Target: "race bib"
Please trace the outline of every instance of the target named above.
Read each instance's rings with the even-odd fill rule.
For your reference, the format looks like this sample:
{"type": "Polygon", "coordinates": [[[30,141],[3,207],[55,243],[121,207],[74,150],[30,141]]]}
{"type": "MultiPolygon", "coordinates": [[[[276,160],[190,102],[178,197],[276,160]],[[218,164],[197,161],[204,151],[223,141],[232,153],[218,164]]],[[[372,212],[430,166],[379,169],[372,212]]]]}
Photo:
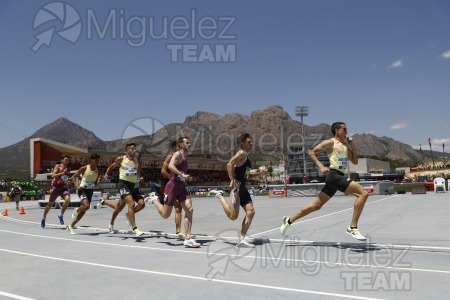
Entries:
{"type": "Polygon", "coordinates": [[[93,181],[86,180],[84,186],[84,188],[89,189],[93,189],[95,186],[95,182],[93,181]]]}
{"type": "Polygon", "coordinates": [[[348,168],[348,160],[349,162],[348,158],[338,158],[338,169],[340,170],[344,170],[348,168]]]}
{"type": "Polygon", "coordinates": [[[62,181],[66,182],[70,180],[70,176],[66,175],[62,175],[61,178],[62,181]]]}
{"type": "Polygon", "coordinates": [[[251,168],[250,167],[246,167],[245,176],[246,179],[249,177],[251,168]]]}
{"type": "Polygon", "coordinates": [[[136,176],[137,174],[137,168],[135,167],[126,167],[125,170],[125,175],[128,176],[136,176]]]}

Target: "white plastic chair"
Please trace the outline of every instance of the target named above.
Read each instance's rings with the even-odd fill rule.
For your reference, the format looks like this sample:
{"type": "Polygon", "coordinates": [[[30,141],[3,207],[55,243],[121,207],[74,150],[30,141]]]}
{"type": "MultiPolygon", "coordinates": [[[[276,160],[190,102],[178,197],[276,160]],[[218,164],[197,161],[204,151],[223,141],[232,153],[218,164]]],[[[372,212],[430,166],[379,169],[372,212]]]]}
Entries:
{"type": "Polygon", "coordinates": [[[438,188],[442,188],[443,192],[447,192],[445,184],[445,179],[440,177],[438,177],[433,180],[434,184],[434,190],[436,194],[438,189],[438,188]]]}

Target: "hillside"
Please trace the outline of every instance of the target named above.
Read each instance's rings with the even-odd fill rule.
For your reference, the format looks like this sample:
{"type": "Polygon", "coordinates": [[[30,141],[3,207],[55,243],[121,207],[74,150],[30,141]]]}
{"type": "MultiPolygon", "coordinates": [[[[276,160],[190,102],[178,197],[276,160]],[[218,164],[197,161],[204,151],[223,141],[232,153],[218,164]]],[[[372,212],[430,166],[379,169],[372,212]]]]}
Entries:
{"type": "MultiPolygon", "coordinates": [[[[287,141],[301,134],[301,123],[295,120],[280,106],[275,105],[262,109],[253,111],[249,117],[238,113],[228,113],[222,116],[214,113],[206,112],[199,112],[186,118],[183,123],[175,123],[169,124],[150,135],[145,135],[122,140],[104,141],[97,137],[94,133],[63,117],[39,129],[29,137],[16,144],[0,149],[0,174],[6,175],[11,174],[29,174],[29,139],[37,137],[45,138],[83,148],[89,148],[106,151],[122,151],[125,143],[132,140],[143,153],[151,153],[162,157],[168,151],[170,142],[181,136],[187,136],[191,138],[193,154],[227,160],[237,148],[237,137],[244,132],[250,132],[254,138],[254,149],[252,155],[256,156],[255,160],[269,158],[277,155],[282,147],[286,153],[287,141]]],[[[370,134],[356,134],[354,139],[360,155],[382,157],[409,162],[414,165],[422,158],[421,154],[410,146],[399,142],[389,137],[380,137],[370,134]]],[[[305,135],[323,135],[327,138],[331,136],[330,125],[322,123],[315,126],[304,125],[305,135]]],[[[427,152],[423,150],[424,159],[429,157],[427,152]]],[[[435,158],[439,157],[440,153],[434,153],[435,158]]]]}

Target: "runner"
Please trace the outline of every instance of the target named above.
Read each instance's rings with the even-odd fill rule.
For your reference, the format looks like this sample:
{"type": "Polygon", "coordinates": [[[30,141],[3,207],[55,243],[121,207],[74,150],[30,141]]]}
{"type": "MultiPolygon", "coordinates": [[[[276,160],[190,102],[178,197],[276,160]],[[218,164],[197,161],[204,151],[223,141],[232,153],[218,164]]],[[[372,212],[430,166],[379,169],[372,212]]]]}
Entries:
{"type": "MultiPolygon", "coordinates": [[[[173,154],[179,150],[177,141],[173,141],[171,144],[172,152],[167,155],[161,169],[161,173],[165,180],[165,182],[161,187],[161,194],[159,197],[160,201],[163,194],[165,199],[166,196],[165,193],[165,189],[170,179],[170,175],[169,164],[173,154]]],[[[184,234],[182,233],[181,232],[181,221],[182,209],[180,204],[177,199],[175,202],[174,200],[175,214],[175,227],[176,225],[175,236],[179,239],[184,240],[185,238],[184,234]]]]}
{"type": "Polygon", "coordinates": [[[64,199],[64,203],[61,209],[61,213],[57,216],[61,225],[65,225],[64,224],[63,216],[66,210],[70,203],[70,194],[68,190],[68,186],[70,181],[70,169],[68,166],[70,159],[68,155],[63,154],[61,157],[61,162],[55,165],[52,175],[52,189],[47,206],[45,208],[42,220],[41,221],[41,227],[45,229],[46,221],[46,217],[49,211],[53,206],[56,200],[59,196],[64,199]]]}
{"type": "Polygon", "coordinates": [[[99,175],[98,168],[98,164],[100,157],[99,155],[94,153],[90,157],[90,163],[80,168],[71,178],[73,184],[78,192],[78,195],[80,199],[80,207],[75,209],[72,214],[72,223],[68,227],[69,233],[73,235],[76,234],[74,228],[77,223],[81,220],[87,210],[89,210],[92,197],[94,192],[94,188],[100,183],[101,179],[99,175]],[[83,176],[79,185],[78,183],[78,176],[83,176]]]}
{"type": "Polygon", "coordinates": [[[318,210],[333,197],[337,190],[349,195],[354,195],[357,197],[354,204],[354,210],[352,219],[350,225],[345,231],[357,240],[365,241],[366,239],[360,232],[357,226],[359,218],[361,214],[368,196],[368,192],[358,183],[353,181],[346,177],[344,173],[348,166],[349,159],[355,166],[358,162],[356,147],[354,146],[352,137],[347,137],[347,128],[345,123],[341,122],[336,122],[331,125],[331,130],[334,137],[322,142],[310,151],[309,155],[312,160],[321,170],[326,176],[325,186],[314,201],[304,207],[291,217],[285,216],[282,223],[280,230],[283,235],[293,222],[313,212],[318,210]],[[330,168],[324,166],[317,157],[317,153],[325,151],[328,155],[330,163],[330,168]]]}
{"type": "MultiPolygon", "coordinates": [[[[134,143],[130,143],[125,146],[126,151],[125,155],[117,157],[113,163],[108,167],[103,177],[106,182],[108,178],[108,175],[114,168],[119,167],[119,178],[118,189],[121,197],[113,213],[109,227],[111,233],[115,231],[113,227],[116,216],[123,210],[126,204],[128,207],[128,211],[129,221],[132,227],[133,232],[136,237],[145,234],[136,227],[135,216],[135,201],[138,202],[143,198],[139,191],[135,186],[137,179],[137,174],[141,173],[141,164],[139,164],[138,159],[139,154],[136,150],[136,146],[134,143]]],[[[146,203],[142,203],[144,207],[146,203]]]]}
{"type": "Polygon", "coordinates": [[[213,190],[209,192],[215,195],[219,200],[223,208],[225,213],[230,220],[236,220],[239,215],[239,205],[243,208],[246,214],[243,220],[241,229],[236,246],[253,248],[255,246],[247,242],[245,238],[254,216],[255,212],[251,196],[250,195],[246,186],[246,181],[252,176],[256,176],[266,173],[263,171],[258,174],[250,175],[251,163],[248,154],[252,148],[252,142],[250,134],[246,133],[241,135],[239,139],[240,149],[230,160],[227,165],[227,172],[230,179],[229,189],[230,187],[231,204],[229,204],[223,196],[221,191],[213,190]]]}
{"type": "Polygon", "coordinates": [[[174,202],[178,200],[185,213],[185,235],[184,246],[187,247],[197,248],[201,246],[191,236],[193,213],[192,200],[186,189],[185,183],[186,181],[190,182],[193,178],[186,173],[188,168],[187,154],[190,148],[190,140],[186,137],[180,137],[178,142],[179,146],[179,151],[175,152],[172,157],[169,164],[170,175],[170,179],[166,187],[165,193],[167,194],[167,197],[163,204],[159,202],[157,197],[147,197],[146,200],[154,205],[159,214],[166,220],[171,214],[174,202]]]}
{"type": "Polygon", "coordinates": [[[13,186],[10,191],[10,196],[11,200],[15,201],[16,205],[16,210],[19,210],[19,205],[20,199],[22,192],[22,191],[21,187],[16,185],[17,186],[13,186]]]}

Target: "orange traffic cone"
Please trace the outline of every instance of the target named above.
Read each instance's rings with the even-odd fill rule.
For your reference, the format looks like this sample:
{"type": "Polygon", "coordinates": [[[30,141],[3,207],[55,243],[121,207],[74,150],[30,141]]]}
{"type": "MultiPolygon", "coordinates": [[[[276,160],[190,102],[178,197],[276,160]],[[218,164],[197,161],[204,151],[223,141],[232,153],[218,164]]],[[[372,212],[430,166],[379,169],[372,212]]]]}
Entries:
{"type": "Polygon", "coordinates": [[[270,191],[267,196],[269,199],[271,198],[270,193],[270,191]]]}
{"type": "Polygon", "coordinates": [[[19,213],[20,214],[25,214],[25,212],[24,207],[21,207],[19,213]]]}
{"type": "Polygon", "coordinates": [[[4,212],[2,212],[2,214],[3,216],[8,217],[8,211],[6,208],[4,212]]]}

